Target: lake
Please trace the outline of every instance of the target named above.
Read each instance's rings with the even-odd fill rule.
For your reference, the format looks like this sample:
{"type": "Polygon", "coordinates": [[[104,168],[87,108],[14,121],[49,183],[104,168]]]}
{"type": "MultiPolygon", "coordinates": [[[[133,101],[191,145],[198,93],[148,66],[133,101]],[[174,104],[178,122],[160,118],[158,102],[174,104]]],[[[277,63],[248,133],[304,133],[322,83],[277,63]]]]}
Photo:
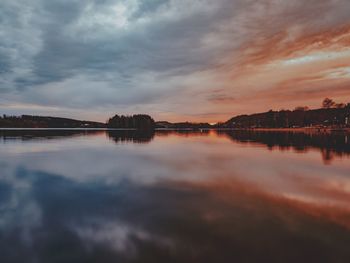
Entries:
{"type": "Polygon", "coordinates": [[[328,134],[273,132],[225,131],[159,131],[155,132],[62,130],[8,131],[0,131],[0,262],[50,263],[55,262],[183,262],[342,262],[350,262],[350,135],[338,133],[328,134]]]}

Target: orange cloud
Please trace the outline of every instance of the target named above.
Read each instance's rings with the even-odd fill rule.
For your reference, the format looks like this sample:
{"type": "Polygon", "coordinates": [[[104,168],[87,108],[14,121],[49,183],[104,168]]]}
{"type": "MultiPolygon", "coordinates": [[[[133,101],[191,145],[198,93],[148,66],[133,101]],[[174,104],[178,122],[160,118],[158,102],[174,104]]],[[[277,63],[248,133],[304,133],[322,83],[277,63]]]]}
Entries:
{"type": "Polygon", "coordinates": [[[267,110],[271,107],[288,108],[303,104],[317,108],[324,97],[331,97],[342,102],[350,102],[350,24],[330,30],[309,34],[304,33],[297,37],[290,37],[290,32],[286,29],[269,38],[258,38],[245,44],[240,48],[237,62],[232,66],[221,67],[220,71],[227,71],[226,90],[220,95],[229,97],[235,93],[235,104],[231,104],[232,108],[248,105],[248,112],[267,110]]]}

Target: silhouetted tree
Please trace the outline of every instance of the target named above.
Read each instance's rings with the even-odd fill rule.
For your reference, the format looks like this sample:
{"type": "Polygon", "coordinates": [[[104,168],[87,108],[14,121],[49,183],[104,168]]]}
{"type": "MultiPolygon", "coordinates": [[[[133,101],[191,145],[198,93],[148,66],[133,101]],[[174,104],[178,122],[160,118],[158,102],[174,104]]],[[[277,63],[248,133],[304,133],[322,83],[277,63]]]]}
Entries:
{"type": "Polygon", "coordinates": [[[147,130],[151,130],[155,128],[155,121],[148,115],[140,114],[138,115],[127,116],[121,115],[123,116],[116,115],[108,120],[107,126],[110,128],[121,128],[128,129],[147,130]]]}
{"type": "Polygon", "coordinates": [[[327,98],[325,98],[322,103],[322,107],[327,109],[332,108],[337,104],[331,99],[327,98]]]}

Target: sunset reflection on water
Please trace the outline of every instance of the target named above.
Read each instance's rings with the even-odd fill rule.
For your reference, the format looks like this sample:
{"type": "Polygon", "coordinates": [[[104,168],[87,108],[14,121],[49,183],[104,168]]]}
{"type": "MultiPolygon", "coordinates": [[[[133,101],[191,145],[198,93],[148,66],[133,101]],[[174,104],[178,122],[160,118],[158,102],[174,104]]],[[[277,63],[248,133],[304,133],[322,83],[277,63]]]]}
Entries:
{"type": "Polygon", "coordinates": [[[186,132],[162,131],[146,134],[131,132],[85,132],[77,131],[73,133],[1,133],[0,166],[1,170],[0,185],[0,262],[61,262],[114,262],[118,260],[125,262],[270,262],[347,262],[350,257],[348,246],[350,242],[350,148],[344,134],[324,135],[260,133],[232,131],[221,132],[211,131],[186,132]],[[325,158],[324,152],[329,153],[333,158],[325,158]]]}

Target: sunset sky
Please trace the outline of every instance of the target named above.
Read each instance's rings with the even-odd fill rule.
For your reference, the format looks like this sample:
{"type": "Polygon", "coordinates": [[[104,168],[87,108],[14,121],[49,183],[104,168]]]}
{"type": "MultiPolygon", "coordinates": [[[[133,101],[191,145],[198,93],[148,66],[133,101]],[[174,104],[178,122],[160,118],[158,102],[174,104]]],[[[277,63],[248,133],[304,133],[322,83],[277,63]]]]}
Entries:
{"type": "Polygon", "coordinates": [[[0,114],[31,114],[50,115],[104,121],[113,114],[149,113],[157,120],[182,121],[223,121],[235,115],[269,110],[292,109],[298,106],[319,107],[326,96],[338,102],[350,102],[350,0],[340,0],[153,0],[0,0],[0,114]]]}

